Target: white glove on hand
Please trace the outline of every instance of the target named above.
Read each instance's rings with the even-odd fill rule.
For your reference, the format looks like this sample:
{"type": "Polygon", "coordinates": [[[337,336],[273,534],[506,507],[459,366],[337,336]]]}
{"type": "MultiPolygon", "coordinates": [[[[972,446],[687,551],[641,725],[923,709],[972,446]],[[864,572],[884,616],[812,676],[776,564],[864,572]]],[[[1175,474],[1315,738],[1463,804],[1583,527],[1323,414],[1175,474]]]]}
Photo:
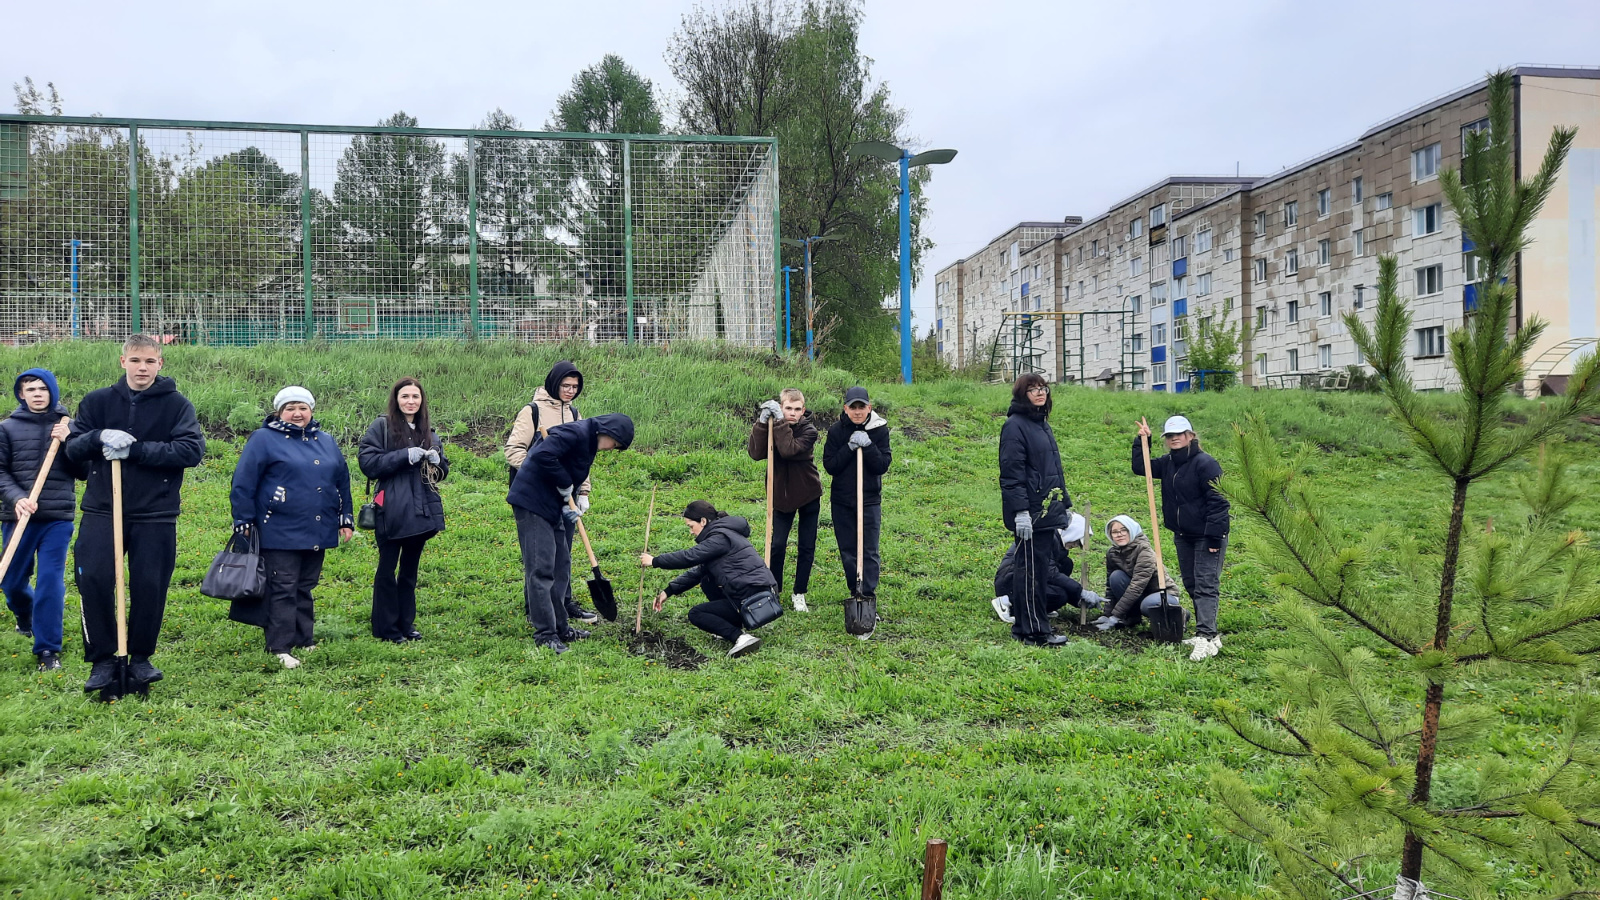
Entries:
{"type": "Polygon", "coordinates": [[[579,494],[576,499],[578,513],[581,515],[585,514],[590,508],[590,501],[588,495],[584,494],[579,494]]]}
{"type": "Polygon", "coordinates": [[[856,431],[851,434],[848,443],[849,447],[857,449],[863,449],[872,445],[872,441],[865,431],[856,431]]]}
{"type": "Polygon", "coordinates": [[[1014,521],[1014,527],[1017,538],[1024,541],[1031,540],[1033,536],[1033,525],[1030,514],[1025,511],[1016,514],[1014,521]]]}
{"type": "Polygon", "coordinates": [[[131,444],[118,447],[114,447],[109,444],[105,444],[102,448],[103,457],[108,460],[124,460],[128,458],[130,453],[131,444]]]}
{"type": "Polygon", "coordinates": [[[424,455],[427,461],[435,465],[439,464],[441,460],[441,457],[438,450],[429,448],[424,455]]]}
{"type": "Polygon", "coordinates": [[[417,465],[424,459],[426,452],[422,447],[411,447],[407,449],[408,463],[412,465],[417,465]]]}
{"type": "Polygon", "coordinates": [[[760,406],[759,421],[763,423],[780,420],[784,417],[781,405],[775,400],[767,400],[760,406]]]}
{"type": "MultiPolygon", "coordinates": [[[[113,429],[105,429],[100,432],[103,447],[124,450],[136,442],[136,438],[124,431],[113,429]]],[[[126,454],[124,456],[115,458],[125,458],[126,454]]]]}

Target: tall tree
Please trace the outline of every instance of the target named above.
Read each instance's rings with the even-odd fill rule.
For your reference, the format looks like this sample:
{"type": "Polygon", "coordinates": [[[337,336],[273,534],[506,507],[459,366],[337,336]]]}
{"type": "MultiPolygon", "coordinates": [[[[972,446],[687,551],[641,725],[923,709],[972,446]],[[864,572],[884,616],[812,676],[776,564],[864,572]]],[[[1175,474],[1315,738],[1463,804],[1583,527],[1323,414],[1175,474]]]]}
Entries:
{"type": "MultiPolygon", "coordinates": [[[[482,137],[476,141],[477,216],[480,252],[480,286],[487,295],[526,294],[534,290],[538,277],[552,275],[551,266],[558,252],[547,235],[558,205],[549,172],[543,168],[538,143],[527,139],[482,137]]],[[[451,246],[464,245],[469,165],[464,153],[451,160],[452,205],[448,231],[451,246]]],[[[521,121],[497,108],[476,126],[483,131],[522,131],[521,121]]]]}
{"type": "MultiPolygon", "coordinates": [[[[408,296],[444,287],[434,282],[434,262],[428,254],[441,242],[443,210],[449,194],[443,182],[447,153],[437,140],[423,135],[381,133],[355,136],[338,161],[333,196],[341,268],[331,273],[333,282],[347,290],[363,293],[408,296]]],[[[378,124],[385,127],[415,128],[419,121],[401,111],[378,124]]]]}

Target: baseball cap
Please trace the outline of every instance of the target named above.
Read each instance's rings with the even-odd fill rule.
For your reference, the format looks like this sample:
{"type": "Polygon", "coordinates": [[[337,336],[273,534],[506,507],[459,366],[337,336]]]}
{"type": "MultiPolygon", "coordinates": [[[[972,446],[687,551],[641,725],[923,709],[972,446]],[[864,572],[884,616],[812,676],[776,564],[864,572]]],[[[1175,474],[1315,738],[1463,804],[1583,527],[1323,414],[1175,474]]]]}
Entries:
{"type": "Polygon", "coordinates": [[[1177,415],[1169,418],[1165,423],[1162,433],[1164,435],[1180,434],[1194,430],[1189,420],[1185,416],[1177,415]]]}
{"type": "Polygon", "coordinates": [[[859,386],[848,388],[844,395],[844,404],[847,406],[858,404],[865,404],[871,402],[866,388],[859,386]]]}

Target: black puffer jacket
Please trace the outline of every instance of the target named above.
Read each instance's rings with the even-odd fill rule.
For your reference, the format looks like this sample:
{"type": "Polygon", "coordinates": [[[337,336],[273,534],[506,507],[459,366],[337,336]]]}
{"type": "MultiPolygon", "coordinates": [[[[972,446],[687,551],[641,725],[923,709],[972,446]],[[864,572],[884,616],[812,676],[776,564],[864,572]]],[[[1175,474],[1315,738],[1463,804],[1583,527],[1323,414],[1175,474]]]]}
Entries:
{"type": "MultiPolygon", "coordinates": [[[[1201,449],[1198,437],[1184,450],[1175,450],[1151,460],[1151,470],[1154,477],[1160,479],[1162,488],[1163,523],[1169,531],[1189,537],[1204,537],[1211,548],[1221,547],[1221,540],[1228,535],[1230,522],[1230,503],[1214,485],[1223,473],[1219,463],[1201,449]]],[[[1137,476],[1145,476],[1141,438],[1135,437],[1132,446],[1132,473],[1137,476]]]]}
{"type": "Polygon", "coordinates": [[[387,416],[379,416],[360,441],[358,453],[359,468],[365,476],[376,481],[375,491],[382,491],[383,499],[376,535],[380,540],[393,541],[444,530],[445,522],[440,493],[436,485],[448,476],[449,463],[437,434],[430,431],[430,447],[440,453],[440,464],[434,465],[424,460],[415,465],[410,464],[407,446],[391,451],[387,416]]]}
{"type": "Polygon", "coordinates": [[[830,498],[832,502],[854,508],[856,495],[856,451],[848,445],[853,432],[864,431],[873,443],[862,449],[864,506],[881,506],[882,476],[888,471],[892,462],[889,428],[886,421],[876,412],[870,413],[866,422],[859,425],[851,421],[846,412],[841,412],[838,420],[828,429],[823,452],[824,469],[831,475],[830,498]]]}
{"type": "MultiPolygon", "coordinates": [[[[0,520],[12,521],[16,519],[15,502],[29,495],[51,441],[50,432],[61,419],[69,415],[67,408],[59,402],[58,388],[52,374],[43,369],[30,369],[18,377],[14,390],[20,402],[20,383],[23,377],[39,378],[50,390],[52,408],[38,413],[31,411],[24,402],[0,424],[0,497],[4,502],[0,509],[0,520]]],[[[31,518],[37,521],[72,521],[75,514],[76,489],[75,480],[84,477],[85,470],[58,450],[38,500],[38,510],[31,518]]]]}
{"type": "Polygon", "coordinates": [[[115,385],[90,392],[80,404],[64,449],[69,458],[89,469],[80,509],[86,514],[108,516],[112,513],[111,465],[103,456],[102,429],[126,431],[136,439],[122,467],[123,515],[127,522],[174,523],[181,512],[180,497],[185,469],[200,465],[205,453],[205,439],[192,404],[177,389],[173,378],[158,375],[150,387],[137,393],[129,388],[125,375],[115,385]]]}
{"type": "Polygon", "coordinates": [[[1058,446],[1047,417],[1042,409],[1022,400],[1013,400],[1001,432],[999,446],[999,481],[1002,495],[1003,517],[1006,528],[1015,530],[1015,517],[1021,512],[1029,512],[1035,529],[1065,528],[1072,501],[1066,490],[1058,446]],[[1045,509],[1046,500],[1052,492],[1059,489],[1061,495],[1045,509]]]}
{"type": "Polygon", "coordinates": [[[721,595],[737,603],[759,592],[775,588],[776,583],[770,571],[748,540],[751,528],[745,518],[734,516],[725,516],[708,523],[696,538],[695,547],[654,557],[653,566],[660,569],[688,569],[684,574],[673,579],[665,590],[668,595],[682,594],[702,583],[714,586],[721,595]]]}

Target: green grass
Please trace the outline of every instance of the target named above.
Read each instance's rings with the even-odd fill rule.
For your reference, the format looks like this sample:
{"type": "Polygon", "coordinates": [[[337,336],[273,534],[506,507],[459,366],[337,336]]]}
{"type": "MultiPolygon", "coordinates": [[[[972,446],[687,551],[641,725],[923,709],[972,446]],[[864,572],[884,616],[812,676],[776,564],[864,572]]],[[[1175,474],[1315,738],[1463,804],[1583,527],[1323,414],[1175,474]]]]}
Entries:
{"type": "MultiPolygon", "coordinates": [[[[699,496],[760,523],[763,467],[742,452],[755,404],[796,383],[825,416],[835,416],[848,373],[770,357],[694,347],[675,350],[380,345],[169,351],[167,364],[213,436],[206,461],[187,482],[178,565],[158,662],[168,675],[145,702],[89,703],[79,691],[86,667],[75,659],[62,677],[39,677],[21,638],[4,637],[0,684],[0,888],[15,897],[504,898],[914,898],[926,838],[950,841],[947,898],[1247,897],[1263,881],[1264,857],[1222,832],[1204,798],[1211,766],[1246,772],[1264,793],[1293,797],[1296,783],[1208,719],[1214,698],[1270,705],[1264,655],[1280,642],[1264,572],[1244,540],[1231,546],[1221,615],[1224,655],[1199,665],[1164,647],[1119,648],[1081,639],[1054,653],[1017,646],[989,610],[993,569],[1006,545],[993,468],[1006,391],[964,382],[870,386],[894,429],[896,460],[886,485],[882,627],[868,644],[844,636],[838,560],[826,511],[809,615],[788,614],[766,632],[761,653],[735,662],[685,621],[682,599],[645,623],[709,655],[701,669],[683,672],[629,652],[620,626],[606,626],[559,660],[534,649],[520,617],[520,571],[497,440],[555,359],[570,353],[587,375],[584,412],[625,411],[640,422],[635,452],[602,455],[589,521],[602,561],[631,615],[649,490],[660,486],[652,549],[681,549],[690,540],[675,512],[699,496]],[[424,555],[418,619],[426,641],[397,648],[368,638],[366,616],[374,552],[369,535],[330,555],[317,597],[319,649],[292,673],[264,653],[259,631],[226,621],[225,604],[199,596],[197,584],[228,529],[227,490],[239,443],[281,385],[301,382],[318,395],[318,416],[348,443],[382,407],[389,383],[407,373],[422,378],[456,466],[444,490],[449,526],[424,555]]],[[[1433,540],[1443,507],[1436,482],[1409,454],[1375,398],[1279,392],[1170,397],[1060,390],[1054,419],[1076,504],[1145,519],[1143,483],[1127,473],[1132,421],[1184,411],[1227,467],[1229,424],[1254,411],[1308,449],[1303,462],[1353,529],[1389,522],[1433,540]]],[[[1471,684],[1507,708],[1506,727],[1476,753],[1531,767],[1575,686],[1527,682],[1471,684]]],[[[71,401],[115,377],[115,350],[100,344],[0,350],[0,371],[52,366],[71,401]]],[[[1515,515],[1510,471],[1473,497],[1473,514],[1515,515]]],[[[1575,479],[1600,476],[1593,443],[1577,443],[1575,479]]],[[[1600,503],[1590,496],[1574,510],[1572,527],[1600,528],[1600,503]]],[[[1456,756],[1440,783],[1469,783],[1472,759],[1456,756]]],[[[76,592],[68,589],[68,657],[78,653],[76,592]]],[[[1515,891],[1525,874],[1507,870],[1501,890],[1515,891]]]]}

